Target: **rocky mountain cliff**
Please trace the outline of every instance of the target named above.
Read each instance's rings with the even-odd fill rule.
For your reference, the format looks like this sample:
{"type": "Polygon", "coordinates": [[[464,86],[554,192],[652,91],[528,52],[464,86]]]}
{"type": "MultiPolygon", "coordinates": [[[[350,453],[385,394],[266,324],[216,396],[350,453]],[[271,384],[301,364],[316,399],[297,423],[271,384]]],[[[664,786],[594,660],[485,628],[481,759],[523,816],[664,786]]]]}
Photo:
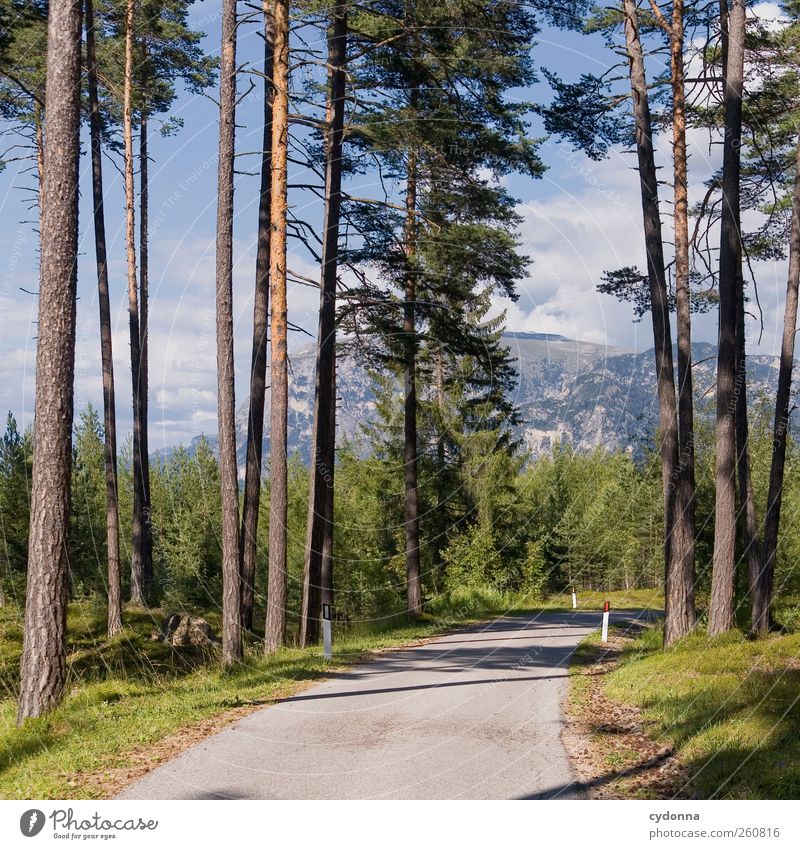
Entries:
{"type": "MultiPolygon", "coordinates": [[[[640,352],[571,340],[557,335],[534,333],[509,333],[504,337],[517,362],[519,381],[514,400],[521,414],[520,438],[534,455],[548,452],[556,441],[567,442],[582,451],[601,445],[614,449],[633,450],[653,436],[657,419],[655,368],[653,350],[640,352]]],[[[291,353],[289,412],[289,449],[308,461],[313,416],[314,350],[311,346],[291,353]]],[[[338,361],[338,432],[340,437],[356,435],[360,423],[373,418],[375,406],[368,372],[351,356],[341,356],[338,361]]],[[[748,393],[753,400],[764,393],[774,397],[777,380],[778,358],[757,354],[748,358],[748,393]]],[[[717,347],[705,342],[694,345],[694,367],[695,391],[698,398],[712,399],[717,347]]],[[[243,472],[248,406],[245,400],[236,415],[240,466],[243,472]]],[[[264,444],[265,458],[269,448],[268,437],[264,444]]],[[[267,398],[266,423],[269,419],[269,402],[267,398]]]]}

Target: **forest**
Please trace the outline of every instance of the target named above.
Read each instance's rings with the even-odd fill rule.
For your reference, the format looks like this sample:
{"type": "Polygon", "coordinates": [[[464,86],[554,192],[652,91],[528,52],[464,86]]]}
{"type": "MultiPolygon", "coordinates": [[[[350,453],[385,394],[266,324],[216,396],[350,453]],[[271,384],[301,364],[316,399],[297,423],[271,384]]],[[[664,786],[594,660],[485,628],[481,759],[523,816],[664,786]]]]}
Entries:
{"type": "Polygon", "coordinates": [[[322,607],[332,606],[336,635],[389,621],[413,625],[476,595],[504,610],[570,593],[648,590],[663,602],[662,647],[678,647],[698,632],[765,642],[800,625],[800,477],[793,429],[793,370],[800,268],[799,3],[789,0],[763,7],[745,0],[494,1],[482,0],[308,0],[222,1],[204,17],[192,0],[0,0],[0,99],[3,169],[18,168],[38,237],[35,411],[29,423],[10,410],[0,448],[0,606],[23,640],[3,681],[20,725],[54,711],[70,693],[75,654],[69,628],[89,609],[100,612],[108,642],[177,611],[210,618],[222,637],[209,663],[224,670],[321,642],[322,607]],[[646,331],[655,356],[658,421],[641,451],[579,450],[564,441],[535,457],[520,438],[516,362],[503,337],[507,312],[538,272],[521,235],[519,181],[541,182],[550,168],[544,140],[556,140],[602,167],[616,151],[628,153],[629,179],[641,192],[640,228],[620,250],[630,261],[595,280],[597,292],[623,302],[646,331]],[[152,452],[152,335],[152,185],[154,137],[179,145],[184,104],[209,97],[218,109],[216,161],[205,174],[216,209],[213,319],[209,325],[216,361],[216,440],[152,452]],[[313,421],[306,461],[286,448],[295,415],[290,403],[293,344],[302,333],[291,297],[299,285],[317,292],[313,421]],[[776,391],[754,401],[748,391],[747,356],[759,330],[759,267],[782,262],[782,341],[775,357],[776,391]],[[98,309],[91,337],[101,356],[102,404],[75,393],[79,252],[90,253],[98,309]],[[605,69],[566,79],[537,59],[542,28],[576,37],[602,37],[605,69]],[[375,400],[373,417],[347,437],[337,430],[337,358],[347,353],[368,368],[375,400]],[[246,335],[235,317],[236,227],[245,215],[257,225],[257,258],[248,272],[253,309],[246,335]],[[714,315],[717,335],[715,393],[701,396],[693,386],[693,322],[714,315]],[[248,420],[243,464],[237,459],[236,370],[247,374],[248,420]],[[121,207],[124,253],[113,252],[106,219],[121,207]],[[127,315],[128,338],[115,338],[111,318],[120,307],[127,315]],[[244,101],[258,103],[258,125],[241,124],[244,101]],[[248,34],[258,38],[259,61],[239,46],[248,34]],[[523,95],[543,82],[548,96],[534,102],[523,95]],[[107,178],[116,171],[123,190],[111,196],[107,178]],[[696,169],[706,148],[714,167],[696,169]],[[81,194],[93,214],[79,217],[81,194]]]}

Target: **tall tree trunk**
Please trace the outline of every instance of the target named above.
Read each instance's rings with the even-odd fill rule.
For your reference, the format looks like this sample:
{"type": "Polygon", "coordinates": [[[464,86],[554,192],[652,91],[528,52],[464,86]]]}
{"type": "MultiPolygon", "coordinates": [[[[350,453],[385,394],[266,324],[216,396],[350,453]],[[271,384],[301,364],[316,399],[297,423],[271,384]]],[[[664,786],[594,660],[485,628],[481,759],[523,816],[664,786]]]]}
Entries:
{"type": "MultiPolygon", "coordinates": [[[[440,418],[440,429],[437,441],[437,460],[439,475],[443,475],[446,463],[445,449],[446,429],[445,423],[446,407],[446,403],[444,387],[444,354],[442,345],[438,344],[436,348],[436,361],[435,370],[436,380],[435,384],[437,405],[440,418]]],[[[444,499],[440,499],[443,504],[444,499]]]]}
{"type": "Polygon", "coordinates": [[[336,382],[335,377],[336,336],[335,321],[341,198],[342,156],[345,104],[345,73],[347,30],[347,5],[338,3],[332,10],[332,24],[329,30],[329,92],[328,96],[325,183],[325,201],[319,318],[317,342],[315,403],[312,450],[313,463],[310,478],[309,506],[305,555],[300,641],[303,646],[319,642],[320,606],[325,593],[325,603],[330,605],[332,593],[332,564],[325,572],[326,581],[323,587],[323,559],[331,557],[333,544],[333,498],[335,459],[336,382]]]}
{"type": "Polygon", "coordinates": [[[241,596],[239,574],[239,500],[236,449],[232,277],[233,269],[234,160],[235,156],[236,56],[236,0],[224,0],[222,10],[222,39],[220,73],[220,112],[216,257],[216,320],[218,407],[218,429],[222,518],[223,634],[222,654],[224,667],[229,667],[242,659],[241,615],[241,596]]]}
{"type": "Polygon", "coordinates": [[[274,55],[273,19],[270,11],[265,5],[264,16],[264,117],[255,287],[253,315],[253,333],[245,480],[240,548],[240,566],[242,601],[242,623],[244,628],[252,630],[253,622],[258,523],[262,478],[262,461],[268,330],[270,243],[272,114],[274,90],[271,78],[274,55]]]}
{"type": "MultiPolygon", "coordinates": [[[[675,535],[675,497],[678,456],[678,428],[669,309],[658,198],[658,187],[653,148],[651,120],[642,47],[639,34],[635,0],[623,0],[627,52],[629,58],[638,165],[640,181],[657,376],[664,508],[664,532],[665,583],[667,590],[666,612],[673,623],[672,593],[681,592],[685,616],[686,597],[683,582],[674,578],[681,575],[686,559],[680,545],[684,543],[683,535],[675,535]]],[[[681,630],[676,627],[671,635],[681,630]]]]}
{"type": "Polygon", "coordinates": [[[133,428],[132,470],[133,482],[132,550],[131,555],[131,601],[135,604],[144,604],[144,503],[143,480],[141,472],[141,405],[140,380],[141,346],[137,273],[136,266],[134,172],[132,112],[133,56],[135,9],[135,0],[127,0],[125,26],[125,57],[123,111],[124,161],[126,211],[126,237],[132,388],[133,428]]]}
{"type": "Polygon", "coordinates": [[[98,286],[104,418],[104,457],[106,492],[106,521],[108,576],[108,635],[113,636],[121,630],[121,589],[120,585],[119,532],[115,400],[111,322],[103,194],[101,124],[98,95],[93,0],[85,0],[87,69],[90,123],[94,227],[98,286]]]}
{"type": "Polygon", "coordinates": [[[405,237],[407,264],[405,279],[403,322],[404,345],[405,349],[404,438],[405,537],[406,549],[407,603],[409,614],[416,618],[422,611],[421,573],[419,543],[420,536],[418,508],[417,415],[416,368],[417,343],[415,322],[416,314],[416,251],[417,162],[415,150],[408,153],[408,168],[406,192],[406,212],[405,237]]]}
{"type": "Polygon", "coordinates": [[[678,433],[679,459],[675,484],[675,568],[669,571],[666,588],[665,645],[670,645],[693,630],[696,624],[694,591],[695,577],[695,468],[691,334],[691,309],[689,247],[685,85],[684,62],[684,0],[674,0],[670,37],[671,71],[673,99],[674,228],[675,232],[675,266],[678,391],[678,433]]]}
{"type": "Polygon", "coordinates": [[[149,174],[148,143],[148,113],[143,109],[140,119],[140,249],[139,261],[140,359],[138,391],[139,396],[140,458],[140,467],[142,499],[142,575],[145,598],[149,597],[152,588],[153,576],[152,547],[152,527],[148,435],[149,348],[148,335],[149,305],[149,242],[148,238],[149,174]]]}
{"type": "Polygon", "coordinates": [[[741,256],[738,268],[739,282],[737,286],[736,353],[737,370],[735,395],[736,405],[735,417],[737,464],[737,479],[739,494],[739,507],[740,535],[743,558],[747,565],[749,587],[753,587],[757,581],[761,566],[761,555],[758,537],[758,526],[753,491],[749,450],[749,434],[746,367],[746,347],[744,293],[741,260],[741,256]]]}
{"type": "Polygon", "coordinates": [[[288,490],[287,483],[287,431],[288,395],[286,262],[287,258],[287,185],[288,129],[289,43],[289,0],[272,0],[275,32],[273,79],[275,94],[273,111],[270,266],[271,310],[271,386],[270,435],[270,505],[268,589],[264,652],[270,653],[286,643],[286,573],[288,490]]]}
{"type": "Polygon", "coordinates": [[[725,125],[723,155],[721,236],[719,271],[719,329],[717,379],[716,461],[715,466],[716,491],[714,553],[708,631],[712,636],[728,630],[734,625],[734,605],[736,506],[736,358],[737,290],[741,284],[739,270],[740,250],[739,215],[740,147],[744,58],[745,0],[733,0],[728,22],[724,99],[725,125]]]}
{"type": "Polygon", "coordinates": [[[45,122],[47,128],[41,201],[41,264],[38,327],[31,517],[29,534],[26,597],[18,719],[19,723],[53,709],[62,697],[66,675],[66,626],[68,575],[68,540],[71,477],[77,265],[79,132],[82,0],[51,0],[49,6],[45,122]]]}
{"type": "Polygon", "coordinates": [[[760,571],[751,589],[752,597],[752,628],[754,632],[762,634],[768,631],[770,626],[772,600],[785,467],[786,447],[790,416],[790,400],[798,309],[798,287],[800,283],[800,136],[797,149],[790,241],[789,264],[784,315],[784,323],[773,432],[773,445],[764,532],[762,561],[760,571]]]}

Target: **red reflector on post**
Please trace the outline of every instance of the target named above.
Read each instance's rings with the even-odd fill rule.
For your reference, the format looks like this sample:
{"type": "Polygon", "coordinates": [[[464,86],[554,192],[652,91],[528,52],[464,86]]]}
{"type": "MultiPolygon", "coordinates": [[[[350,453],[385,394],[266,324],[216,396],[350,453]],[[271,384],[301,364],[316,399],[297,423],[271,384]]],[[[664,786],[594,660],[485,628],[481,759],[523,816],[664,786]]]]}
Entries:
{"type": "Polygon", "coordinates": [[[609,603],[610,602],[606,601],[604,603],[604,612],[609,612],[609,603]]]}

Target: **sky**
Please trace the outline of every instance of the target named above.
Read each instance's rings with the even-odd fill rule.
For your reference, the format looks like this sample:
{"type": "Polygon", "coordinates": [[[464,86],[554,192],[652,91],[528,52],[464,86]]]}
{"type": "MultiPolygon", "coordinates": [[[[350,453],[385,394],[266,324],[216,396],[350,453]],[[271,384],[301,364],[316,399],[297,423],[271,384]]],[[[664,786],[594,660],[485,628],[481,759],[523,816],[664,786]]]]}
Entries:
{"type": "MultiPolygon", "coordinates": [[[[214,247],[218,109],[211,91],[207,97],[182,92],[170,113],[184,121],[178,135],[165,139],[151,133],[150,268],[150,450],[187,443],[199,433],[216,433],[216,378],[214,308],[214,247]]],[[[496,310],[507,309],[507,330],[545,332],[608,346],[644,350],[652,347],[650,317],[636,324],[631,307],[595,291],[603,270],[636,264],[645,268],[638,180],[631,155],[613,148],[606,160],[595,162],[553,139],[544,142],[539,153],[548,170],[539,181],[513,175],[506,180],[510,193],[520,201],[522,251],[534,260],[515,303],[497,299],[496,310]]],[[[36,210],[29,207],[27,163],[11,163],[0,175],[0,409],[13,411],[22,427],[32,421],[35,381],[37,254],[36,210]]],[[[238,87],[244,96],[238,111],[236,202],[234,287],[237,407],[246,401],[251,344],[258,188],[256,157],[250,154],[260,148],[260,83],[250,94],[244,77],[238,87]]],[[[124,233],[124,191],[119,159],[106,158],[104,165],[118,426],[123,440],[131,425],[131,397],[124,233]]],[[[85,143],[81,166],[81,228],[76,349],[76,411],[90,402],[101,409],[100,354],[88,147],[85,143]]],[[[602,72],[611,56],[599,38],[542,28],[533,61],[572,81],[585,72],[602,72]]],[[[760,263],[756,268],[764,330],[755,316],[748,320],[749,351],[774,355],[780,349],[786,270],[784,263],[760,263]]],[[[306,331],[292,334],[293,346],[309,345],[316,329],[317,290],[294,282],[289,287],[289,320],[306,331]]],[[[719,152],[700,134],[689,137],[692,201],[702,189],[702,180],[719,165],[719,152]]],[[[191,26],[206,33],[205,48],[212,56],[219,53],[220,0],[201,0],[191,9],[191,26]]],[[[240,31],[239,60],[256,64],[263,49],[253,25],[240,31]]],[[[289,268],[315,280],[319,271],[300,246],[290,245],[289,268]]],[[[697,341],[716,342],[716,312],[694,319],[693,334],[697,341]]],[[[289,200],[298,216],[317,216],[318,200],[307,192],[294,191],[289,200]]],[[[657,155],[663,172],[669,173],[670,139],[663,134],[657,138],[657,155]]],[[[517,96],[540,103],[550,98],[548,86],[542,82],[517,96]]],[[[355,194],[367,193],[371,186],[352,182],[348,187],[355,194]]],[[[289,183],[310,181],[296,166],[289,183]]],[[[776,6],[762,3],[757,12],[774,16],[776,6]]],[[[662,187],[663,210],[672,190],[662,187]]],[[[670,238],[668,215],[664,214],[665,240],[670,238]]],[[[534,121],[531,134],[541,135],[541,126],[534,121]]]]}

